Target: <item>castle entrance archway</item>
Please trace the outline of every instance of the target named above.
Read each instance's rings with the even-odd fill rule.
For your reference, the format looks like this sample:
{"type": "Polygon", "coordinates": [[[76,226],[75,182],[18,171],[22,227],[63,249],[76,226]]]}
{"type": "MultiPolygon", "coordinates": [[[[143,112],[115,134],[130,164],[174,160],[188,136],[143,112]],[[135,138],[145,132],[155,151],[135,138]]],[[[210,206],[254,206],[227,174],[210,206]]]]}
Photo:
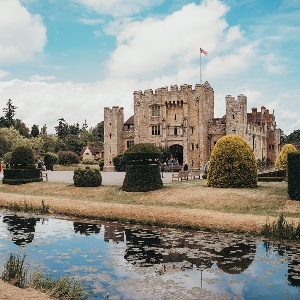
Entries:
{"type": "Polygon", "coordinates": [[[169,147],[169,148],[171,159],[177,159],[179,164],[182,165],[183,161],[183,146],[182,146],[178,144],[175,144],[169,147]]]}

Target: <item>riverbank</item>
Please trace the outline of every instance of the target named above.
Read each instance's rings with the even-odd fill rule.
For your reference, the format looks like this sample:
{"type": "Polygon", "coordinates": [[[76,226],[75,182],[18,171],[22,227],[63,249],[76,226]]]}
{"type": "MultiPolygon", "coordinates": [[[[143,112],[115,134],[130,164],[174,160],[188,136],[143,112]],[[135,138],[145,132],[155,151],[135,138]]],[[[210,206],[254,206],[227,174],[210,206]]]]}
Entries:
{"type": "Polygon", "coordinates": [[[300,219],[300,202],[288,200],[287,187],[285,182],[258,183],[258,188],[252,189],[219,189],[207,187],[205,179],[165,184],[163,189],[144,193],[131,193],[122,191],[121,186],[102,186],[95,188],[78,188],[71,184],[47,182],[29,184],[17,186],[12,186],[0,184],[0,206],[6,208],[16,205],[22,206],[25,202],[35,207],[41,207],[42,202],[49,207],[49,213],[89,218],[134,222],[151,225],[152,224],[164,226],[214,230],[219,231],[227,231],[259,233],[262,227],[267,221],[271,222],[277,220],[279,215],[283,213],[287,219],[297,224],[300,219]]]}
{"type": "MultiPolygon", "coordinates": [[[[43,202],[49,209],[49,213],[90,218],[116,220],[166,226],[184,227],[222,231],[246,232],[255,234],[259,233],[262,227],[267,222],[277,221],[279,215],[283,213],[287,218],[287,220],[296,224],[300,221],[300,202],[288,200],[287,187],[286,182],[266,183],[259,183],[257,189],[220,189],[210,188],[205,185],[205,180],[188,181],[165,184],[163,189],[145,193],[130,193],[122,191],[121,186],[102,186],[95,188],[76,188],[73,184],[51,182],[33,183],[17,186],[12,186],[0,184],[0,207],[5,208],[22,206],[25,202],[31,207],[41,207],[43,202]]],[[[13,299],[51,299],[46,294],[30,289],[22,290],[0,281],[0,298],[8,300],[13,299]]]]}

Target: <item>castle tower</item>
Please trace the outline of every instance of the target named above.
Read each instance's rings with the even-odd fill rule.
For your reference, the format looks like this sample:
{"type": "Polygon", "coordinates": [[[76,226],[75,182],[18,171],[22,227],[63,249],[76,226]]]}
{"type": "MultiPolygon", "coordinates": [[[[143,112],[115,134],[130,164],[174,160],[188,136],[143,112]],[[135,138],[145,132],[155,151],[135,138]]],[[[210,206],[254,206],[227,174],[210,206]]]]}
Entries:
{"type": "Polygon", "coordinates": [[[231,134],[237,134],[242,137],[245,138],[246,131],[247,125],[247,97],[241,94],[239,96],[238,94],[237,99],[236,99],[230,95],[225,96],[226,106],[226,135],[231,134]]]}
{"type": "Polygon", "coordinates": [[[115,170],[112,159],[119,154],[123,152],[123,137],[124,115],[124,109],[117,106],[113,106],[112,109],[105,107],[104,110],[104,166],[103,171],[113,171],[115,170]]]}

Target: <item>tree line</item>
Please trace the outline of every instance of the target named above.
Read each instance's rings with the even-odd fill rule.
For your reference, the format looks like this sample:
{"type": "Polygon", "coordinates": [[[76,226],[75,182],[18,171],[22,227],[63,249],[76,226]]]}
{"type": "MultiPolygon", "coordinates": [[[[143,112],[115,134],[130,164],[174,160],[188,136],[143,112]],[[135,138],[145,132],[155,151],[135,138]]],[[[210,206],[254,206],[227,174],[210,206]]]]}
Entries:
{"type": "Polygon", "coordinates": [[[47,134],[47,125],[40,126],[35,123],[30,130],[21,119],[15,118],[18,107],[14,105],[12,100],[10,98],[3,109],[4,115],[0,117],[0,157],[2,160],[6,153],[8,153],[18,146],[28,146],[33,150],[35,155],[38,156],[44,153],[51,152],[56,153],[60,151],[71,151],[79,155],[83,147],[86,146],[87,142],[91,142],[95,147],[102,147],[104,140],[104,122],[102,121],[98,123],[95,127],[89,127],[86,121],[80,126],[79,123],[73,124],[68,124],[66,120],[63,118],[58,119],[58,125],[54,127],[56,134],[47,134]]]}

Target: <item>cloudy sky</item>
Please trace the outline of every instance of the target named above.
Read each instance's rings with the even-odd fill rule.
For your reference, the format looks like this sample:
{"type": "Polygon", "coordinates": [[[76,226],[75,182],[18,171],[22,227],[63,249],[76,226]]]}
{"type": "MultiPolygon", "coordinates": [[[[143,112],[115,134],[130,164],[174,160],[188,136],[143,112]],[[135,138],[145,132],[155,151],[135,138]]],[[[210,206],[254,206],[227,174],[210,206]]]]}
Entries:
{"type": "Polygon", "coordinates": [[[91,128],[103,119],[103,107],[121,106],[125,108],[125,119],[133,115],[133,92],[137,90],[154,89],[165,86],[188,84],[194,85],[200,82],[199,51],[200,46],[209,53],[202,56],[202,81],[209,81],[215,92],[215,117],[222,117],[225,113],[225,95],[236,96],[241,93],[248,97],[248,112],[254,107],[264,106],[275,113],[278,127],[287,134],[300,127],[300,33],[300,0],[205,0],[192,2],[188,0],[6,0],[0,0],[0,115],[4,115],[2,110],[10,98],[18,108],[15,117],[23,120],[30,129],[33,124],[48,126],[48,133],[53,133],[59,118],[63,118],[70,124],[87,122],[91,128]]]}

